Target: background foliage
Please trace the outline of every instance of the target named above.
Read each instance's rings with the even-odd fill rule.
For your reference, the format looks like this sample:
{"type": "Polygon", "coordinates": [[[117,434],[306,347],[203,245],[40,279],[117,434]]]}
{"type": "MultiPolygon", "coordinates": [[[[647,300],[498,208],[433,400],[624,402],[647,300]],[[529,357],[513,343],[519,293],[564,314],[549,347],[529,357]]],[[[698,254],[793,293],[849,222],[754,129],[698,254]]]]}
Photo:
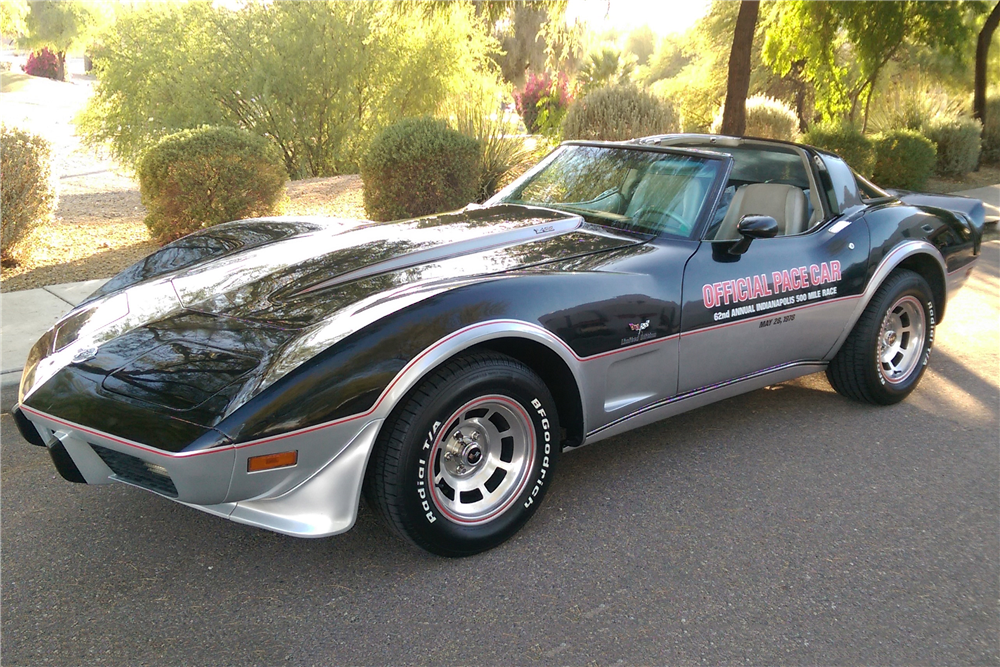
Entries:
{"type": "MultiPolygon", "coordinates": [[[[746,99],[746,124],[744,136],[775,139],[787,141],[797,141],[799,137],[799,126],[798,119],[795,113],[788,105],[781,101],[765,95],[756,95],[746,99]]],[[[720,133],[721,129],[723,109],[719,107],[710,129],[711,133],[720,133]]]]}
{"type": "Polygon", "coordinates": [[[670,133],[677,130],[675,114],[668,103],[632,85],[612,85],[594,90],[571,106],[562,126],[562,134],[565,139],[620,141],[649,135],[670,133]]]}
{"type": "Polygon", "coordinates": [[[138,173],[142,202],[148,212],[145,222],[153,237],[161,243],[166,243],[199,229],[234,220],[270,215],[276,212],[283,197],[287,177],[278,151],[268,140],[236,128],[205,126],[168,135],[143,154],[138,167],[138,173]]]}
{"type": "Polygon", "coordinates": [[[364,185],[365,212],[374,220],[385,221],[427,215],[457,209],[475,200],[479,190],[480,148],[478,141],[448,127],[444,121],[431,118],[414,118],[403,120],[385,129],[376,136],[361,162],[361,175],[364,185]]]}
{"type": "Polygon", "coordinates": [[[93,102],[80,121],[90,141],[108,144],[115,157],[134,165],[143,148],[170,132],[206,124],[233,125],[274,140],[292,177],[324,176],[356,171],[360,155],[375,134],[399,118],[436,112],[440,101],[488,66],[493,40],[480,29],[471,7],[459,2],[429,11],[418,3],[318,2],[246,3],[236,11],[202,2],[177,5],[140,5],[123,13],[101,40],[105,47],[95,55],[100,78],[93,102]]]}
{"type": "Polygon", "coordinates": [[[18,244],[35,227],[52,219],[57,199],[52,170],[52,147],[45,139],[19,129],[0,126],[0,258],[10,262],[18,244]]]}
{"type": "Polygon", "coordinates": [[[908,190],[920,190],[924,188],[928,178],[935,168],[936,150],[933,142],[915,130],[900,129],[886,132],[875,136],[874,140],[875,162],[873,170],[873,177],[876,183],[884,187],[897,188],[908,190]]]}

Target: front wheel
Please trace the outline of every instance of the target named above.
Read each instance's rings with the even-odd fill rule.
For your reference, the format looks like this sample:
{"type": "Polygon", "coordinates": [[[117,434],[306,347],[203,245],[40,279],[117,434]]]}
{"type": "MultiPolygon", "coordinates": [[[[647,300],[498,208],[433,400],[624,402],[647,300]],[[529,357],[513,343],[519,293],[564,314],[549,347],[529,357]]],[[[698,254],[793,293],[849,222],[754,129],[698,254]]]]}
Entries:
{"type": "Polygon", "coordinates": [[[470,555],[492,548],[512,536],[536,511],[550,483],[559,452],[559,427],[554,402],[544,382],[529,368],[515,359],[497,353],[476,353],[454,359],[425,379],[385,424],[369,466],[365,492],[389,525],[405,538],[432,553],[454,557],[470,555]]]}
{"type": "Polygon", "coordinates": [[[887,405],[899,402],[915,389],[927,365],[934,337],[935,313],[930,287],[922,276],[909,270],[896,270],[879,288],[827,370],[827,376],[835,390],[847,397],[864,402],[887,405]]]}

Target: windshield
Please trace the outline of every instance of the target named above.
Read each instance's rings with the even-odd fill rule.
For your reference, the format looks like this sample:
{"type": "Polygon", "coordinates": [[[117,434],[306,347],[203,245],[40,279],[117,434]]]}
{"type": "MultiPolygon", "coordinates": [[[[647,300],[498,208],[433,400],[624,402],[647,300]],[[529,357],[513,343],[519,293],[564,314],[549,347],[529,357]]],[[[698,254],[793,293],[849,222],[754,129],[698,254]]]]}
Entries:
{"type": "Polygon", "coordinates": [[[544,206],[582,215],[589,221],[630,231],[653,234],[668,234],[691,237],[723,162],[714,159],[627,148],[568,145],[561,147],[542,165],[500,193],[490,203],[507,203],[544,206]]]}

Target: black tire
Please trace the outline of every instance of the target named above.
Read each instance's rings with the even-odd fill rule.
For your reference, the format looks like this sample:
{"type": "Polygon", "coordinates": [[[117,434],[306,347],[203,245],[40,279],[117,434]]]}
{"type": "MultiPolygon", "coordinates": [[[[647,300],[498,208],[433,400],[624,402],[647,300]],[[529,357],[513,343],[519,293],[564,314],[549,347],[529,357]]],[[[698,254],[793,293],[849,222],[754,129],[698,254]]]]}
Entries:
{"type": "Polygon", "coordinates": [[[485,352],[457,357],[429,375],[391,415],[381,432],[368,467],[365,489],[369,502],[378,509],[388,525],[410,542],[435,554],[451,557],[469,556],[497,546],[517,532],[536,511],[550,485],[559,454],[559,425],[554,401],[544,382],[528,367],[507,355],[485,352]]]}
{"type": "Polygon", "coordinates": [[[935,311],[930,287],[923,277],[911,270],[899,269],[891,274],[878,289],[841,348],[828,366],[826,373],[833,388],[843,396],[862,402],[884,405],[897,404],[913,391],[923,374],[929,359],[935,331],[935,311]],[[883,355],[901,360],[897,365],[891,360],[883,362],[883,355]],[[922,324],[922,333],[917,333],[918,324],[922,324]]]}

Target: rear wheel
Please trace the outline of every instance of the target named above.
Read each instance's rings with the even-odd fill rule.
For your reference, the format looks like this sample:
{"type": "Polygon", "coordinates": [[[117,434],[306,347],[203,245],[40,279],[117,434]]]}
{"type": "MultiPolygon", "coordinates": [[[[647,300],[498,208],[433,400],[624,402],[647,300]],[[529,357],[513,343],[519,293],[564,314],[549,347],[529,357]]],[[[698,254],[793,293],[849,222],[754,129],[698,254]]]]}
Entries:
{"type": "Polygon", "coordinates": [[[922,276],[909,270],[896,270],[879,288],[840,350],[827,368],[827,376],[835,390],[847,397],[866,402],[887,405],[901,401],[917,386],[927,364],[934,337],[935,313],[930,288],[922,276]]]}
{"type": "Polygon", "coordinates": [[[474,554],[496,546],[514,534],[536,511],[549,485],[557,457],[559,428],[553,399],[544,383],[530,368],[510,357],[493,353],[478,353],[454,359],[425,379],[384,426],[368,469],[365,492],[390,526],[414,544],[439,555],[456,557],[474,554]]]}

